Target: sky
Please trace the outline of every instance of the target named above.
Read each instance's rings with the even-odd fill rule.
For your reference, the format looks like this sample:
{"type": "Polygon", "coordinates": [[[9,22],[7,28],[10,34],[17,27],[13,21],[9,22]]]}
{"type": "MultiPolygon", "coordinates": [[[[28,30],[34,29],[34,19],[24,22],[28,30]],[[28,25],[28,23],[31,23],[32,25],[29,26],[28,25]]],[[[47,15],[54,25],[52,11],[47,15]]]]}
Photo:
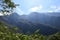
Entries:
{"type": "Polygon", "coordinates": [[[14,0],[12,1],[16,4],[20,4],[18,5],[20,6],[16,7],[15,12],[16,12],[21,15],[24,14],[30,14],[32,12],[60,12],[60,0],[14,0]]]}

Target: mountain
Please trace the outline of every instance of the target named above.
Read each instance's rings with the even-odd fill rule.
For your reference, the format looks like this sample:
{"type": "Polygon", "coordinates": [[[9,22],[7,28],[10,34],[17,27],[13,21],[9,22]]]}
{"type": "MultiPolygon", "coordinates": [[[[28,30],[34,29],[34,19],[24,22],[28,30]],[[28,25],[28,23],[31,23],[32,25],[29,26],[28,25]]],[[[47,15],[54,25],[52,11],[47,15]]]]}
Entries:
{"type": "Polygon", "coordinates": [[[29,21],[30,21],[34,23],[38,23],[45,24],[53,26],[53,28],[55,28],[60,29],[60,13],[59,12],[47,13],[43,13],[33,12],[28,15],[22,18],[29,21]]]}
{"type": "Polygon", "coordinates": [[[56,29],[59,27],[56,28],[50,25],[48,25],[45,23],[44,22],[48,21],[47,22],[51,21],[47,18],[50,18],[46,15],[41,13],[42,14],[35,12],[33,13],[32,13],[28,15],[19,15],[16,13],[14,13],[8,16],[0,16],[0,21],[2,21],[7,24],[11,26],[12,28],[12,26],[16,26],[22,30],[20,31],[24,33],[29,32],[31,34],[35,31],[39,29],[40,29],[40,32],[39,33],[46,35],[52,34],[57,32],[60,31],[59,29],[56,29]],[[49,20],[47,20],[47,19],[48,19],[49,20]]]}
{"type": "Polygon", "coordinates": [[[56,16],[56,17],[60,16],[60,12],[54,12],[50,13],[47,13],[47,15],[52,16],[56,16]]]}

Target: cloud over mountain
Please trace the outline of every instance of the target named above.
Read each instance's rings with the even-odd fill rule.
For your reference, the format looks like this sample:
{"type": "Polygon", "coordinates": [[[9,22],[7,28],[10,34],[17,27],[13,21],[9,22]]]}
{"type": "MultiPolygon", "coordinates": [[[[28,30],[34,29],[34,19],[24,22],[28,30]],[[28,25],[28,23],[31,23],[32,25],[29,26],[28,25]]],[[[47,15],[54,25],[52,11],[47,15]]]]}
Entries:
{"type": "Polygon", "coordinates": [[[36,12],[40,11],[43,7],[41,4],[40,6],[36,6],[29,9],[30,12],[36,12]]]}

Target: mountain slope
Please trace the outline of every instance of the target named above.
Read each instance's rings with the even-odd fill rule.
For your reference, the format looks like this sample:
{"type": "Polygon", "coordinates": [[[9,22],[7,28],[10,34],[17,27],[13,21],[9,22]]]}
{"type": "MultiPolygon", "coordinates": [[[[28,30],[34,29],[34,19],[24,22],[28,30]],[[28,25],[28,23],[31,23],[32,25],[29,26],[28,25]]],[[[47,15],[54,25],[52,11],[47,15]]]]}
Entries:
{"type": "MultiPolygon", "coordinates": [[[[29,32],[30,34],[37,30],[37,29],[40,29],[40,33],[46,35],[52,34],[57,32],[60,31],[59,29],[53,28],[53,26],[45,25],[46,24],[36,23],[36,22],[32,22],[35,21],[35,19],[32,21],[32,18],[37,18],[37,17],[33,17],[33,15],[35,16],[34,14],[33,15],[29,15],[29,17],[25,15],[22,16],[20,16],[18,14],[15,13],[10,15],[10,16],[2,16],[0,17],[0,21],[2,21],[5,22],[7,24],[11,25],[11,26],[16,26],[21,29],[22,32],[24,33],[29,32]],[[26,19],[24,19],[24,16],[26,16],[26,19]],[[27,18],[29,18],[29,20],[26,20],[27,18]],[[30,16],[31,16],[31,17],[30,16]],[[29,18],[30,17],[30,18],[29,18]],[[31,18],[31,19],[30,18],[31,18]],[[31,21],[30,21],[31,20],[31,21]]],[[[38,14],[35,15],[39,17],[38,14]]],[[[44,17],[41,15],[41,17],[44,17]]],[[[37,20],[38,21],[38,20],[37,20]]]]}
{"type": "Polygon", "coordinates": [[[22,18],[29,21],[30,21],[34,23],[38,23],[45,24],[53,26],[53,28],[55,28],[60,29],[60,14],[59,16],[60,13],[59,12],[53,13],[55,12],[51,13],[42,13],[34,12],[22,18]]]}

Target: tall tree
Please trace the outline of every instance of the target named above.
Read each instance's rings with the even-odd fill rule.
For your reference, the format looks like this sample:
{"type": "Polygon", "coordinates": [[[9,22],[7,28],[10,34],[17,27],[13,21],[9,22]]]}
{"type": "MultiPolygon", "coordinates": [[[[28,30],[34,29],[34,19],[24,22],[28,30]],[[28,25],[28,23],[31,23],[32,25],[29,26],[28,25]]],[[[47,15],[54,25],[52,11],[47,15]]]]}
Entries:
{"type": "Polygon", "coordinates": [[[0,11],[4,13],[5,12],[13,12],[13,9],[16,8],[16,4],[13,2],[11,1],[13,0],[0,0],[0,9],[1,7],[0,11]]]}

